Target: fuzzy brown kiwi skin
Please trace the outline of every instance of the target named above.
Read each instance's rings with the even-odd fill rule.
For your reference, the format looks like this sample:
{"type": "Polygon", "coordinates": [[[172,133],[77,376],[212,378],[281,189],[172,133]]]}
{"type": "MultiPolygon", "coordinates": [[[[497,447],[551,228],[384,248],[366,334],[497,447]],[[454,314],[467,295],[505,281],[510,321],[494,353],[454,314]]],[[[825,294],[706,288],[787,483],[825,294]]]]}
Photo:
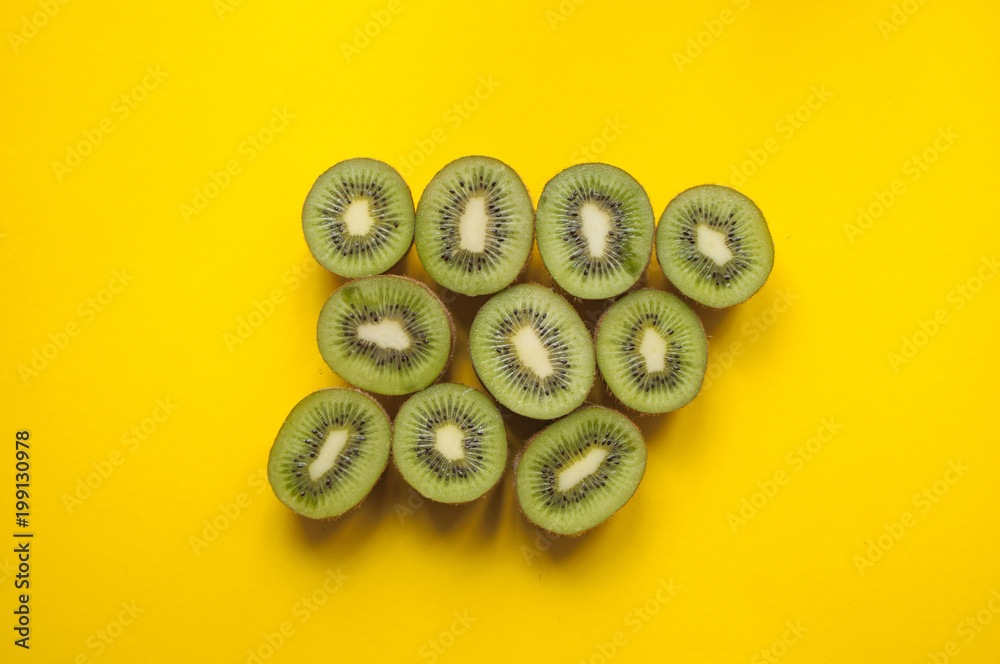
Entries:
{"type": "MultiPolygon", "coordinates": [[[[375,488],[384,475],[388,464],[388,458],[385,464],[379,472],[379,475],[372,487],[357,503],[340,514],[328,517],[314,518],[304,515],[289,507],[275,495],[279,502],[286,507],[299,518],[312,522],[330,523],[336,521],[359,508],[365,501],[375,488]]],[[[331,390],[348,390],[356,392],[371,399],[379,408],[389,422],[390,448],[390,452],[389,456],[391,457],[391,447],[392,437],[394,433],[394,423],[379,400],[372,394],[352,386],[338,387],[321,388],[320,392],[331,390]]],[[[274,493],[272,485],[272,493],[274,493]]]]}
{"type": "MultiPolygon", "coordinates": [[[[666,413],[650,413],[638,410],[622,402],[607,383],[598,367],[597,371],[607,394],[610,394],[614,401],[630,414],[629,420],[632,420],[631,413],[640,418],[655,417],[666,413]]],[[[602,314],[596,324],[592,336],[595,348],[595,360],[596,358],[596,343],[600,327],[611,307],[609,306],[602,314]]],[[[705,379],[703,379],[698,392],[685,404],[669,412],[677,412],[692,403],[699,395],[705,379]]],[[[696,315],[698,322],[701,327],[703,334],[705,333],[704,325],[700,317],[696,315]]],[[[623,293],[621,297],[624,297],[630,293],[623,293]]]]}
{"type": "MultiPolygon", "coordinates": [[[[626,505],[630,502],[638,491],[642,477],[640,481],[621,507],[603,521],[590,528],[571,534],[556,533],[547,529],[531,520],[524,512],[518,499],[518,509],[527,521],[537,528],[556,537],[563,537],[576,538],[605,523],[612,518],[626,505]]],[[[546,426],[534,434],[523,446],[521,450],[515,457],[513,464],[513,471],[514,493],[517,497],[517,469],[522,456],[529,446],[548,426],[546,426]]],[[[614,412],[619,412],[598,404],[586,402],[563,417],[566,417],[585,408],[598,408],[614,412]]],[[[646,440],[640,429],[628,418],[629,422],[639,433],[642,439],[646,440]]],[[[643,477],[645,473],[644,468],[643,477]]]]}
{"type": "MultiPolygon", "coordinates": [[[[448,505],[455,505],[453,506],[465,505],[476,502],[482,499],[496,487],[502,480],[506,472],[503,472],[492,485],[485,490],[481,496],[470,501],[458,502],[454,502],[442,501],[425,495],[418,489],[407,483],[410,487],[424,498],[431,501],[439,504],[448,505]]],[[[390,453],[393,465],[397,472],[402,476],[399,466],[395,458],[395,454],[390,453]]],[[[395,426],[395,422],[393,420],[393,436],[394,434],[395,426]]],[[[507,459],[505,459],[504,464],[506,468],[507,459]]],[[[407,402],[405,402],[399,407],[401,408],[407,402]]],[[[477,388],[467,387],[474,390],[477,388]]],[[[508,446],[509,450],[509,440],[507,440],[508,446]]],[[[507,435],[505,430],[505,440],[507,435]]],[[[492,396],[487,398],[490,398],[492,402],[492,396]]]]}

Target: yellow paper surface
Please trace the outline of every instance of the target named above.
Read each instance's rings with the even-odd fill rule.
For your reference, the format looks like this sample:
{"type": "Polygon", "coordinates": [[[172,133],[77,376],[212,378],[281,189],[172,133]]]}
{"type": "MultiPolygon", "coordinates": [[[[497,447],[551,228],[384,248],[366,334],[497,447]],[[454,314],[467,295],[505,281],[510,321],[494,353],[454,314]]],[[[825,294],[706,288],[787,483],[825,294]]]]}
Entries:
{"type": "MultiPolygon", "coordinates": [[[[163,4],[16,0],[3,5],[0,203],[0,262],[3,266],[0,500],[0,661],[77,663],[374,661],[461,662],[997,662],[1000,657],[1000,458],[997,431],[998,217],[998,8],[989,2],[760,2],[630,3],[584,0],[480,4],[448,2],[275,3],[223,0],[163,4]],[[709,181],[735,186],[759,203],[775,239],[776,265],[765,287],[747,303],[722,313],[699,309],[710,337],[709,376],[699,398],[678,412],[641,421],[649,446],[648,470],[635,498],[607,523],[581,538],[550,541],[519,515],[509,473],[489,497],[462,508],[420,503],[391,466],[362,507],[334,523],[306,523],[276,501],[263,475],[270,443],[291,406],[314,389],[343,384],[322,362],[314,341],[318,309],[341,281],[315,265],[301,235],[299,209],[315,177],[335,162],[360,155],[386,160],[404,175],[416,198],[438,168],[466,153],[496,156],[518,170],[535,200],[549,177],[575,162],[604,161],[626,169],[646,187],[657,215],[684,188],[709,181]],[[16,431],[30,432],[29,524],[16,526],[16,431]],[[30,590],[17,588],[16,533],[30,533],[30,590]],[[15,646],[18,594],[29,594],[30,651],[15,646]]],[[[464,343],[474,308],[457,299],[458,343],[449,378],[476,385],[464,343]]],[[[537,426],[516,418],[509,429],[514,453],[537,426]]],[[[426,278],[413,251],[398,272],[426,278]]],[[[536,257],[524,280],[549,281],[536,257]]],[[[668,287],[654,260],[648,284],[668,287]]],[[[593,399],[613,404],[598,386],[593,399]]]]}

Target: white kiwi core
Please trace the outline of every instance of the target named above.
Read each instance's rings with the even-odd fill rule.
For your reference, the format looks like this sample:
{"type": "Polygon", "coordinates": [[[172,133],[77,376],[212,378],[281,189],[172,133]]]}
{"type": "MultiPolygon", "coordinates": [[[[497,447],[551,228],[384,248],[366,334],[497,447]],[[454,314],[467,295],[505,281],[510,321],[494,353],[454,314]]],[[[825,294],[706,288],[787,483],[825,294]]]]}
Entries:
{"type": "Polygon", "coordinates": [[[371,213],[368,199],[364,198],[360,198],[351,202],[343,214],[343,221],[349,235],[358,236],[366,235],[370,230],[375,221],[371,213]]]}
{"type": "Polygon", "coordinates": [[[486,245],[489,216],[485,199],[479,196],[470,199],[467,203],[460,219],[458,230],[461,248],[474,253],[482,253],[486,245]]]}
{"type": "Polygon", "coordinates": [[[710,228],[704,224],[700,224],[697,229],[697,247],[700,252],[721,267],[734,257],[726,241],[726,237],[723,233],[710,228]]]}
{"type": "Polygon", "coordinates": [[[605,210],[592,203],[588,202],[580,208],[580,218],[581,232],[587,243],[589,255],[593,258],[599,258],[605,254],[608,236],[612,230],[611,217],[605,210]]]}
{"type": "Polygon", "coordinates": [[[398,321],[391,320],[382,320],[376,323],[365,323],[358,326],[356,335],[361,339],[373,343],[384,349],[405,350],[411,345],[411,337],[398,321]]]}
{"type": "Polygon", "coordinates": [[[332,468],[335,463],[337,458],[347,442],[349,433],[348,429],[337,429],[329,432],[319,452],[313,462],[309,465],[308,470],[310,479],[314,481],[321,477],[332,468]]]}
{"type": "Polygon", "coordinates": [[[554,370],[549,353],[546,349],[536,332],[530,327],[524,327],[514,335],[512,339],[517,356],[523,364],[540,378],[545,378],[552,374],[554,370]]]}
{"type": "Polygon", "coordinates": [[[559,473],[557,481],[557,486],[560,491],[566,491],[573,488],[598,469],[609,454],[607,449],[600,447],[594,447],[581,459],[566,468],[559,473]]]}

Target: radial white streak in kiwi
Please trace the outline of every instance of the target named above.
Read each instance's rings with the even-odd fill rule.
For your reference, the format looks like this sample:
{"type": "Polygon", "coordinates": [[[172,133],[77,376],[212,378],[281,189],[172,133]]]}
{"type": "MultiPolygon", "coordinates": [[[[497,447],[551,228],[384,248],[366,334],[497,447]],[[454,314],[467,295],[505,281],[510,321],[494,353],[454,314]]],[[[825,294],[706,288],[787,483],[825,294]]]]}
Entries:
{"type": "Polygon", "coordinates": [[[557,481],[557,487],[559,491],[566,491],[573,488],[598,469],[609,454],[608,450],[602,447],[594,447],[582,458],[560,472],[557,481]]]}
{"type": "Polygon", "coordinates": [[[411,345],[411,337],[397,321],[391,320],[382,320],[376,323],[365,323],[358,326],[357,335],[360,339],[373,343],[384,349],[405,350],[411,345]]]}
{"type": "Polygon", "coordinates": [[[727,244],[725,234],[710,228],[704,224],[700,224],[697,229],[697,247],[700,252],[720,266],[724,265],[734,257],[727,244]]]}
{"type": "Polygon", "coordinates": [[[338,429],[330,431],[314,461],[310,465],[308,469],[310,479],[314,481],[321,477],[334,466],[338,456],[348,441],[349,430],[345,429],[338,429]]]}
{"type": "Polygon", "coordinates": [[[665,358],[667,350],[667,343],[654,328],[647,327],[644,331],[639,351],[645,363],[647,372],[655,372],[664,370],[666,366],[665,358]]]}
{"type": "Polygon", "coordinates": [[[368,198],[359,198],[351,202],[343,214],[343,221],[349,235],[356,236],[365,236],[370,230],[375,221],[371,213],[368,198]]]}
{"type": "Polygon", "coordinates": [[[512,337],[513,344],[518,357],[523,364],[540,378],[545,378],[551,375],[554,371],[549,353],[536,331],[529,326],[525,326],[512,337]]]}
{"type": "Polygon", "coordinates": [[[463,459],[465,455],[463,444],[464,436],[460,428],[453,424],[448,424],[437,429],[435,433],[435,439],[434,446],[440,454],[450,461],[457,461],[463,459]]]}
{"type": "Polygon", "coordinates": [[[581,232],[587,243],[589,255],[593,258],[600,258],[605,254],[608,236],[612,229],[611,216],[604,210],[589,201],[580,208],[580,224],[581,232]]]}
{"type": "Polygon", "coordinates": [[[480,196],[469,198],[459,222],[459,231],[460,247],[465,250],[476,253],[483,252],[486,244],[489,216],[485,199],[480,196]]]}

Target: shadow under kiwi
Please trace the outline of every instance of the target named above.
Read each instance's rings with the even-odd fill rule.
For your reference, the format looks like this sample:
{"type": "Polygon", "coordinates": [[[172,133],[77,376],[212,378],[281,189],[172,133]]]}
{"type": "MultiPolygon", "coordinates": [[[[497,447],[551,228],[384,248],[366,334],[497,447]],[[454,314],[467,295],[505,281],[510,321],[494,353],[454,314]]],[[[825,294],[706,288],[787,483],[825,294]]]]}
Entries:
{"type": "Polygon", "coordinates": [[[394,422],[397,414],[402,404],[412,396],[412,394],[394,395],[385,395],[373,393],[369,393],[371,397],[375,399],[382,407],[388,416],[391,422],[394,422]]]}
{"type": "Polygon", "coordinates": [[[508,470],[506,468],[504,474],[498,481],[496,485],[477,501],[481,503],[481,508],[478,515],[478,524],[480,532],[485,539],[491,539],[497,535],[504,516],[505,506],[508,502],[506,498],[507,486],[506,478],[508,470]]]}
{"type": "Polygon", "coordinates": [[[543,428],[550,424],[555,420],[543,420],[527,417],[514,412],[502,404],[497,403],[501,416],[506,427],[511,460],[516,456],[528,441],[543,428]]]}
{"type": "MultiPolygon", "coordinates": [[[[321,267],[321,271],[320,278],[323,284],[323,288],[321,297],[322,301],[318,303],[320,308],[330,295],[350,280],[329,271],[321,267]]],[[[317,307],[317,316],[319,311],[317,307]]]]}
{"type": "Polygon", "coordinates": [[[726,321],[731,318],[731,313],[738,305],[723,309],[714,309],[703,305],[681,296],[681,298],[695,313],[700,320],[710,343],[712,338],[717,336],[721,336],[726,328],[726,321]]]}

